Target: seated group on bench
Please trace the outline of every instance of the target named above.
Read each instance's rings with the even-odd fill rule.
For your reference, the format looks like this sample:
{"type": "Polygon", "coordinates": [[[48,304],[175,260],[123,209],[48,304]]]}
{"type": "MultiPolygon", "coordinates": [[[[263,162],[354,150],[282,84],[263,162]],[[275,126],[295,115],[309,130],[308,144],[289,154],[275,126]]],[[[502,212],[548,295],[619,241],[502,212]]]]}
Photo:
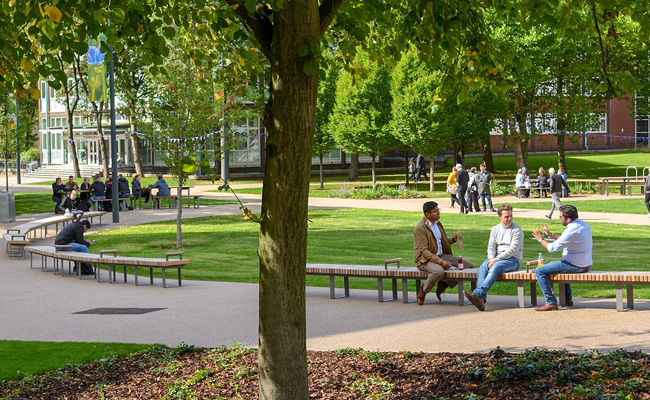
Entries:
{"type": "MultiPolygon", "coordinates": [[[[533,234],[540,244],[551,254],[562,250],[562,260],[551,262],[535,269],[537,281],[546,299],[546,305],[534,308],[538,311],[558,310],[557,299],[553,292],[553,287],[548,278],[549,274],[587,272],[592,264],[592,238],[590,226],[578,218],[577,209],[571,205],[565,205],[559,208],[560,220],[566,228],[561,235],[550,232],[545,223],[541,224],[542,232],[535,227],[533,234]],[[555,241],[551,244],[544,239],[545,235],[555,241]]],[[[440,211],[436,202],[430,201],[423,205],[424,219],[419,222],[414,231],[415,266],[419,269],[429,273],[427,280],[417,293],[418,304],[423,305],[426,295],[437,284],[436,295],[439,301],[446,288],[456,286],[456,281],[442,281],[444,272],[457,264],[457,257],[452,255],[451,244],[458,242],[462,239],[461,231],[449,239],[440,221],[440,211]]],[[[481,311],[484,311],[488,292],[494,283],[501,274],[518,270],[523,261],[524,234],[522,228],[513,222],[512,205],[502,205],[497,210],[501,223],[493,227],[490,234],[486,258],[478,269],[476,290],[464,293],[467,299],[481,311]]],[[[566,306],[573,306],[571,287],[566,283],[566,306]]],[[[464,259],[464,267],[473,268],[475,264],[464,259]]]]}
{"type": "MultiPolygon", "coordinates": [[[[55,245],[69,245],[71,246],[70,250],[84,253],[88,253],[88,247],[94,243],[94,241],[86,241],[84,238],[84,233],[90,229],[91,225],[89,221],[85,220],[84,221],[76,220],[64,227],[58,234],[55,239],[55,245]]],[[[91,265],[86,263],[81,263],[81,275],[94,275],[94,271],[91,265]]]]}

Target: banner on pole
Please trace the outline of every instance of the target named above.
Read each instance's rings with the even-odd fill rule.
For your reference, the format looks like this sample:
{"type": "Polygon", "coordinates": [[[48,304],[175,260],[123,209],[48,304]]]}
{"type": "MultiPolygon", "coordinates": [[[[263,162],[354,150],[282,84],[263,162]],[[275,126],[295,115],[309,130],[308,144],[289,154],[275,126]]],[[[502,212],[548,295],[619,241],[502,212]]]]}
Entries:
{"type": "Polygon", "coordinates": [[[108,97],[108,88],[106,76],[106,65],[104,61],[106,53],[101,53],[101,40],[107,39],[102,33],[98,39],[89,39],[88,42],[89,47],[88,54],[88,74],[89,96],[91,101],[107,101],[108,97]]]}

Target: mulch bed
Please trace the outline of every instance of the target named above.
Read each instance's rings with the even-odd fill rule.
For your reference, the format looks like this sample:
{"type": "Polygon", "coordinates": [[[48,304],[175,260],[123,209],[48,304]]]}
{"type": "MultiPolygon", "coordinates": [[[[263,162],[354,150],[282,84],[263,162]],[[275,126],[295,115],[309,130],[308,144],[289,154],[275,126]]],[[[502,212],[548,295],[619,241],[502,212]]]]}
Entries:
{"type": "MultiPolygon", "coordinates": [[[[307,352],[309,377],[310,399],[596,399],[650,399],[650,356],[639,352],[631,353],[621,350],[606,354],[587,352],[582,354],[534,349],[523,353],[511,354],[497,349],[487,354],[415,353],[390,353],[372,352],[359,349],[343,349],[331,352],[311,351],[307,352]]],[[[78,366],[72,366],[44,374],[6,383],[0,387],[0,398],[27,399],[256,399],[258,395],[257,354],[253,349],[237,346],[209,349],[181,346],[173,349],[157,347],[121,358],[109,358],[78,366]]]]}

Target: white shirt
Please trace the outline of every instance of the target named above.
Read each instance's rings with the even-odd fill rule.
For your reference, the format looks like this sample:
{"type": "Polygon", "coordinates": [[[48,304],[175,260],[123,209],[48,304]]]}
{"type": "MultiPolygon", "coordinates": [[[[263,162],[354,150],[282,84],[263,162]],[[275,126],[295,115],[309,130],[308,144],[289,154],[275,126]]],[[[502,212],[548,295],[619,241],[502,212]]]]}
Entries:
{"type": "Polygon", "coordinates": [[[437,223],[435,224],[431,223],[428,219],[427,222],[426,222],[434,235],[435,239],[436,237],[438,251],[437,251],[436,255],[440,256],[443,252],[441,240],[442,235],[437,223]]]}

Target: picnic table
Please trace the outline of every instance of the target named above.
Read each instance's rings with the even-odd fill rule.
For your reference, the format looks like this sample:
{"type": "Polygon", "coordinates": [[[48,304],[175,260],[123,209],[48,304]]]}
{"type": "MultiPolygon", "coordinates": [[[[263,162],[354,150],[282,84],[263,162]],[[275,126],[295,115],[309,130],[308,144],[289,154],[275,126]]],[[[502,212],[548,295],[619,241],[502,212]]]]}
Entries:
{"type": "Polygon", "coordinates": [[[550,193],[550,186],[536,187],[532,186],[533,182],[537,183],[540,181],[537,179],[527,179],[531,184],[531,188],[525,187],[518,187],[514,188],[516,189],[517,196],[519,199],[522,195],[522,191],[525,190],[537,190],[538,194],[538,197],[541,198],[542,196],[542,191],[545,190],[549,190],[550,193]]]}
{"type": "Polygon", "coordinates": [[[600,194],[608,196],[609,194],[609,187],[610,183],[615,184],[620,184],[620,193],[625,194],[627,188],[627,192],[631,197],[632,191],[632,187],[637,186],[644,187],[645,180],[643,177],[629,176],[623,177],[600,177],[598,178],[601,183],[600,194]]]}

